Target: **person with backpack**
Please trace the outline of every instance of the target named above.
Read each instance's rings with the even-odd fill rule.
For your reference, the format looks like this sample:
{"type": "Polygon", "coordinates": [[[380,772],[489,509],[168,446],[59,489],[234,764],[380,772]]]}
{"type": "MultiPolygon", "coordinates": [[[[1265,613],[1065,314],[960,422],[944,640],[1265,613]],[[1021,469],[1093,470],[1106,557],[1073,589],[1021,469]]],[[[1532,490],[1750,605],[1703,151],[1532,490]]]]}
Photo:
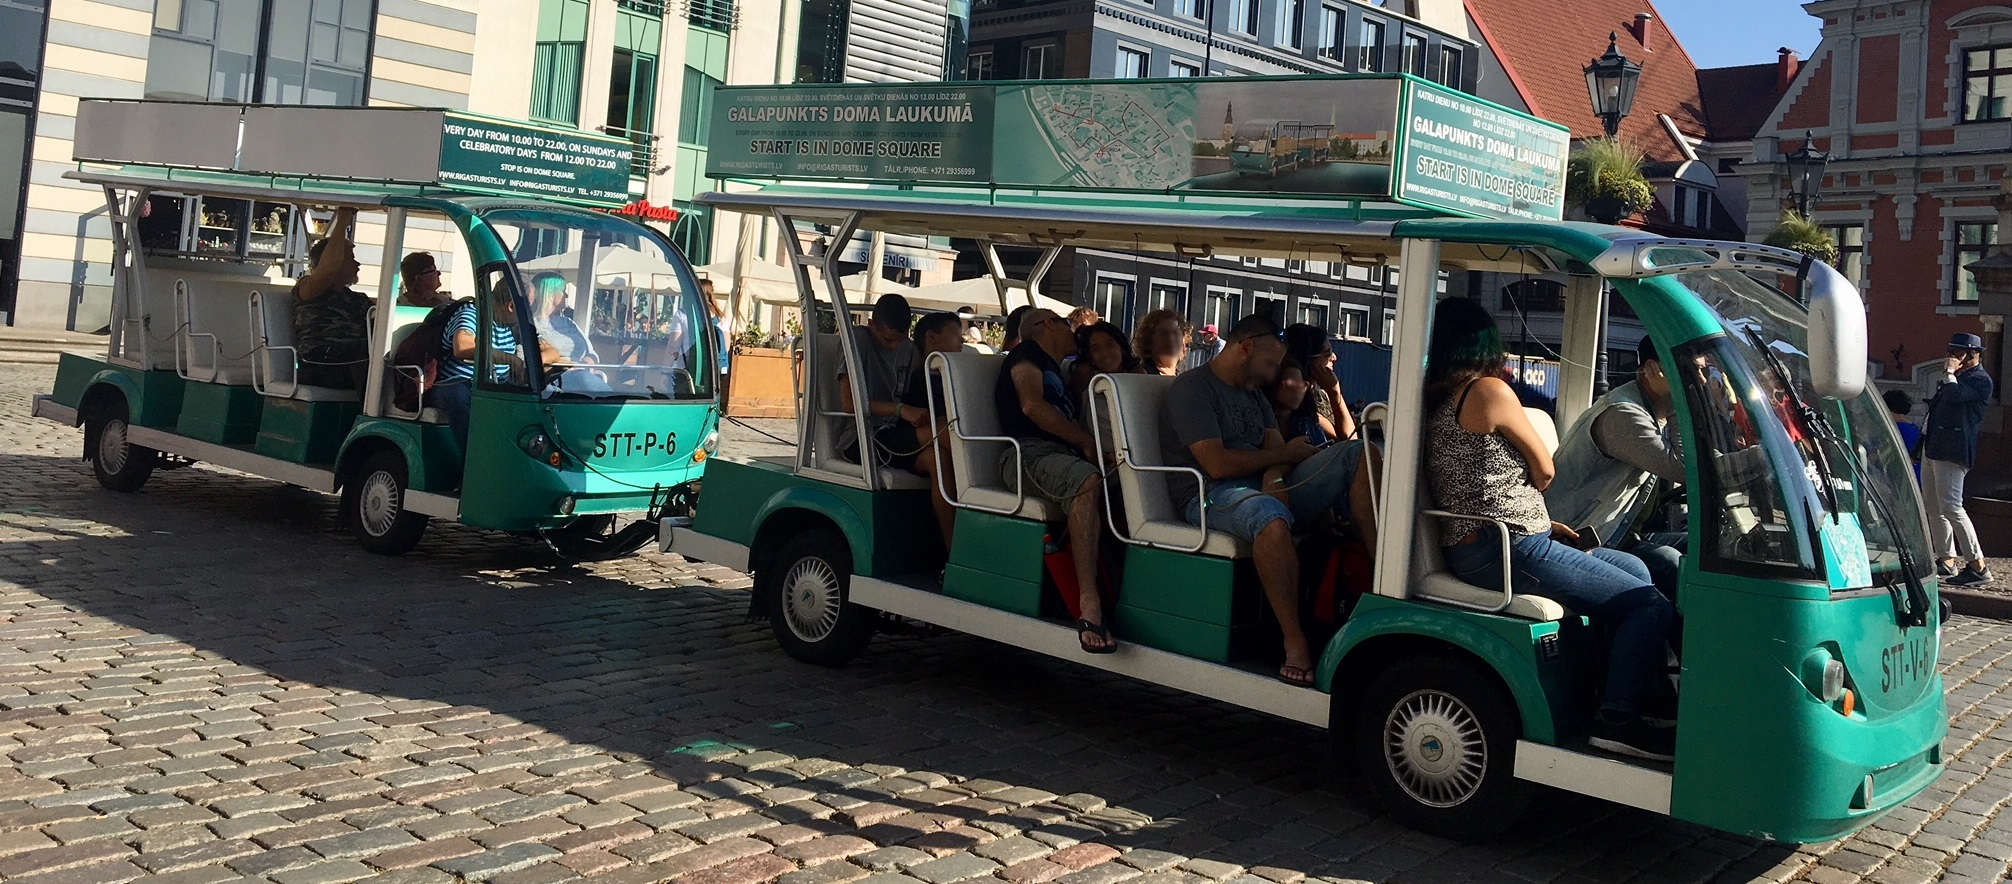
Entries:
{"type": "Polygon", "coordinates": [[[1948,346],[1945,373],[1928,405],[1928,419],[1922,442],[1923,460],[1921,477],[1937,556],[1937,571],[1952,586],[1973,586],[1991,582],[1992,578],[1973,525],[1965,510],[1964,482],[1976,458],[1978,439],[1986,408],[1994,393],[1994,382],[1981,366],[1983,347],[1981,338],[1975,334],[1955,333],[1948,346]]]}
{"type": "MultiPolygon", "coordinates": [[[[468,444],[469,418],[476,378],[479,318],[477,301],[469,300],[453,308],[437,338],[439,349],[437,383],[428,389],[428,403],[444,412],[465,453],[468,444]]],[[[528,377],[519,331],[520,321],[513,298],[500,291],[490,298],[490,325],[487,343],[492,383],[531,387],[535,379],[528,377]]],[[[549,368],[566,362],[550,343],[533,336],[533,345],[539,347],[541,363],[549,368]]]]}

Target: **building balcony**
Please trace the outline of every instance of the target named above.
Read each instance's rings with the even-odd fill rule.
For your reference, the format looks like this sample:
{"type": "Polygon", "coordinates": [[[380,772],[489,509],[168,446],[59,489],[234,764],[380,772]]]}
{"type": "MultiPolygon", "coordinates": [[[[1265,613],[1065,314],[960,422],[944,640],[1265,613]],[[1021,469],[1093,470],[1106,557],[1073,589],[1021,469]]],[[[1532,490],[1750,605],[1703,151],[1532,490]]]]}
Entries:
{"type": "Polygon", "coordinates": [[[650,131],[629,129],[613,126],[603,126],[601,132],[629,141],[632,145],[632,158],[630,174],[633,177],[648,177],[658,166],[659,146],[660,136],[650,131]]]}
{"type": "Polygon", "coordinates": [[[688,21],[694,26],[729,33],[738,28],[739,10],[733,0],[683,0],[683,7],[688,21]]]}

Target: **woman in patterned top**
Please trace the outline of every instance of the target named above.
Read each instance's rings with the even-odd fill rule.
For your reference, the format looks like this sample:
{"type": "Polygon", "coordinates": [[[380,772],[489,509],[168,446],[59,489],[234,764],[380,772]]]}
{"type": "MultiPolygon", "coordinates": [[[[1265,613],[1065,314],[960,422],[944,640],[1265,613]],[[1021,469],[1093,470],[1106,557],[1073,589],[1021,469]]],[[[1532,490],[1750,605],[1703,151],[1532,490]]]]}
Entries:
{"type": "Polygon", "coordinates": [[[1442,521],[1445,564],[1463,580],[1481,587],[1500,588],[1504,579],[1498,522],[1510,533],[1510,564],[1514,591],[1541,594],[1591,618],[1611,640],[1599,710],[1590,728],[1593,747],[1654,760],[1674,760],[1673,697],[1662,675],[1676,615],[1639,558],[1614,550],[1574,548],[1581,539],[1570,527],[1551,521],[1542,494],[1556,473],[1551,454],[1528,419],[1513,389],[1501,378],[1506,356],[1496,322],[1478,302],[1465,298],[1443,301],[1437,307],[1426,372],[1426,471],[1438,508],[1486,518],[1442,521]]]}

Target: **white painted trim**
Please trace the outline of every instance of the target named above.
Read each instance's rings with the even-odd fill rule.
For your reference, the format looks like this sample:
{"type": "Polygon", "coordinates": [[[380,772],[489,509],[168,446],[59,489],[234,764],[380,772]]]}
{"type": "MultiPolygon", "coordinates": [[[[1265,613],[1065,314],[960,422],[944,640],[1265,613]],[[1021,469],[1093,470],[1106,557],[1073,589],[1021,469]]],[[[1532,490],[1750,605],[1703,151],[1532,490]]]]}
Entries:
{"type": "Polygon", "coordinates": [[[1669,815],[1672,774],[1616,760],[1519,739],[1516,746],[1513,774],[1518,778],[1665,815],[1669,815]]]}
{"type": "Polygon", "coordinates": [[[667,520],[660,528],[659,537],[660,551],[675,553],[693,560],[723,566],[745,573],[749,571],[750,551],[748,546],[719,538],[685,527],[673,527],[667,520]]]}
{"type": "Polygon", "coordinates": [[[405,509],[432,517],[458,520],[459,508],[459,497],[408,489],[404,497],[405,509]]]}
{"type": "Polygon", "coordinates": [[[849,599],[853,603],[1143,681],[1323,728],[1328,725],[1329,695],[1313,689],[1290,686],[1274,678],[1131,643],[1122,643],[1115,654],[1085,655],[1074,630],[1065,625],[1003,611],[882,580],[855,575],[850,578],[849,599]]]}
{"type": "Polygon", "coordinates": [[[218,445],[155,429],[131,425],[128,430],[129,442],[187,458],[324,493],[334,493],[334,471],[294,463],[222,445],[218,445]]]}
{"type": "Polygon", "coordinates": [[[63,423],[69,426],[75,426],[79,423],[77,410],[56,402],[48,395],[36,395],[33,400],[31,411],[33,416],[63,423]]]}

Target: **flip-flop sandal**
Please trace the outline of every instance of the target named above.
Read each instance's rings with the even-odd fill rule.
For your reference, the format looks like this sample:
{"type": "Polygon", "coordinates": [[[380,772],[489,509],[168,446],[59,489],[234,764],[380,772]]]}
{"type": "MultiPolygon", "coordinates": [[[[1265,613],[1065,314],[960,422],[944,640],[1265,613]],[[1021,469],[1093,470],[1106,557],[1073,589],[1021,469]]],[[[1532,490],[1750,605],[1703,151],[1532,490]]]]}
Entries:
{"type": "Polygon", "coordinates": [[[1108,654],[1116,652],[1116,645],[1107,626],[1083,619],[1076,622],[1076,627],[1079,637],[1079,645],[1084,652],[1092,654],[1108,654]],[[1083,638],[1084,632],[1094,635],[1110,643],[1101,646],[1093,646],[1083,638]]]}
{"type": "Polygon", "coordinates": [[[1277,674],[1277,678],[1284,683],[1299,687],[1313,687],[1315,683],[1312,668],[1288,664],[1281,666],[1277,674]]]}

